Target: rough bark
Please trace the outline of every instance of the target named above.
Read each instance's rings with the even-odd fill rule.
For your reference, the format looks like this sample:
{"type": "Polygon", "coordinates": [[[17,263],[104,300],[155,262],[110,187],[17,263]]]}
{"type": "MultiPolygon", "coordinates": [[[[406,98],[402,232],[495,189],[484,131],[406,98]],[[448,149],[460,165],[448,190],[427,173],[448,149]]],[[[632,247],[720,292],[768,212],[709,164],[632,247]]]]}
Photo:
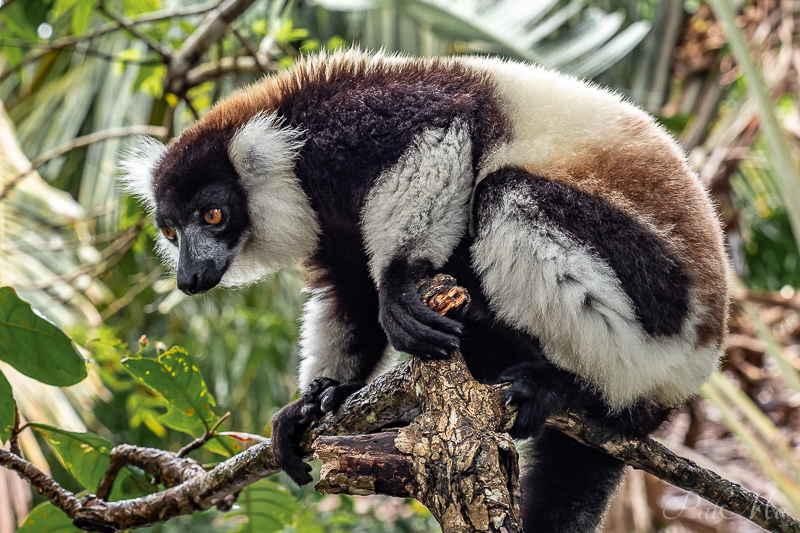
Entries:
{"type": "MultiPolygon", "coordinates": [[[[319,490],[332,493],[412,496],[423,502],[440,522],[444,531],[520,531],[517,459],[513,444],[503,432],[513,423],[514,410],[502,404],[498,395],[504,385],[488,386],[474,381],[458,352],[450,360],[426,362],[413,359],[402,364],[348,398],[336,412],[327,415],[303,435],[301,447],[309,457],[313,450],[324,462],[319,490]],[[375,433],[386,427],[394,427],[409,424],[391,432],[375,433]]],[[[106,493],[117,470],[125,464],[136,465],[162,481],[168,488],[158,493],[131,500],[107,502],[93,494],[79,500],[25,460],[0,449],[0,465],[13,470],[73,519],[76,526],[91,531],[113,532],[150,525],[217,506],[226,509],[237,492],[244,487],[278,471],[268,441],[256,445],[206,472],[195,462],[169,452],[126,445],[117,446],[112,453],[111,469],[101,485],[106,493]]],[[[800,533],[800,523],[762,498],[673,453],[655,441],[624,438],[583,413],[563,413],[548,420],[548,424],[587,445],[601,449],[633,466],[692,492],[729,511],[739,514],[771,532],[800,533]]],[[[436,281],[420,288],[439,310],[452,314],[466,295],[451,282],[436,281]]]]}

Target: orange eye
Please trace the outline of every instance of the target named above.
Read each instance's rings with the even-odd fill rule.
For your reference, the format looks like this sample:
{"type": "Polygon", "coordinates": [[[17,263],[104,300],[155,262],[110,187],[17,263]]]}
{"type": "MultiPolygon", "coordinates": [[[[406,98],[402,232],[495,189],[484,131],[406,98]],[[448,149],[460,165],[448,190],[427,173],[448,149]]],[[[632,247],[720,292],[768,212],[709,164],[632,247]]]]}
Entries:
{"type": "Polygon", "coordinates": [[[223,216],[221,210],[217,209],[211,209],[205,213],[204,217],[204,221],[209,224],[214,225],[219,224],[222,220],[223,216]]]}
{"type": "Polygon", "coordinates": [[[162,227],[161,230],[163,234],[166,238],[170,240],[174,240],[176,237],[176,233],[174,229],[169,227],[162,227]]]}

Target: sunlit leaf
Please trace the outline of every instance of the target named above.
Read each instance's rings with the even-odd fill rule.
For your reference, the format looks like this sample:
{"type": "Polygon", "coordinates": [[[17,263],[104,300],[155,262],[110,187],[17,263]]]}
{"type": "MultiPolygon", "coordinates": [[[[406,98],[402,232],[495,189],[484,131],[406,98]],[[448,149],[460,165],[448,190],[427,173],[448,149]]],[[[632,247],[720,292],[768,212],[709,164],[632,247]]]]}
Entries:
{"type": "Polygon", "coordinates": [[[68,11],[77,4],[81,0],[56,0],[53,4],[53,9],[58,16],[65,14],[68,11]]]}
{"type": "Polygon", "coordinates": [[[163,83],[167,70],[165,65],[140,65],[134,85],[134,90],[144,92],[156,99],[161,97],[163,93],[163,83]]]}
{"type": "Polygon", "coordinates": [[[11,387],[4,375],[0,371],[0,444],[7,442],[11,435],[11,428],[14,423],[15,415],[16,411],[11,387]]]}
{"type": "Polygon", "coordinates": [[[71,25],[71,30],[74,35],[82,35],[87,29],[93,13],[94,7],[96,4],[95,0],[78,0],[72,12],[71,25]]]}
{"type": "Polygon", "coordinates": [[[70,386],[82,381],[87,375],[85,362],[77,351],[69,337],[28,303],[20,299],[11,287],[1,287],[0,292],[0,359],[9,364],[25,375],[47,384],[59,386],[70,386]]]}
{"type": "Polygon", "coordinates": [[[214,402],[198,369],[189,353],[182,348],[176,347],[161,355],[158,360],[129,358],[122,361],[123,365],[133,377],[167,400],[168,412],[162,419],[163,424],[196,436],[212,426],[217,417],[213,411],[214,402]]]}
{"type": "Polygon", "coordinates": [[[29,514],[21,527],[17,529],[17,533],[82,533],[80,530],[72,525],[72,521],[65,513],[48,502],[46,502],[36,506],[29,514]]]}
{"type": "Polygon", "coordinates": [[[129,17],[149,12],[155,11],[161,8],[161,0],[123,0],[122,3],[124,14],[129,17]]]}
{"type": "Polygon", "coordinates": [[[95,491],[109,464],[109,454],[114,445],[105,438],[86,432],[73,432],[43,424],[33,423],[28,425],[39,432],[58,453],[69,471],[81,485],[90,490],[95,491]]]}

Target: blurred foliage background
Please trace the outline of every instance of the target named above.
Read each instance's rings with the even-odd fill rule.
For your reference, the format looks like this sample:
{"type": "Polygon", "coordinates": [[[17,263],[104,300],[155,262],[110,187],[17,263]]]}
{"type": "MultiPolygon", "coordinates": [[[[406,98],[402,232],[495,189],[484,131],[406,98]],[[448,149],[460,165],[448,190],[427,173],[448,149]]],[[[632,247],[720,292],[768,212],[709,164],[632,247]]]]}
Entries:
{"type": "MultiPolygon", "coordinates": [[[[133,380],[120,365],[127,349],[151,357],[176,344],[191,352],[230,429],[268,436],[270,416],[294,397],[302,276],[299,271],[281,271],[261,285],[237,291],[217,291],[191,299],[184,297],[153,253],[154,231],[142,209],[116,187],[117,163],[135,133],[170,139],[232,90],[292,64],[301,54],[352,45],[422,56],[479,53],[541,63],[615,89],[655,115],[680,140],[720,209],[737,280],[728,353],[721,372],[689,406],[677,413],[662,435],[671,448],[762,495],[800,517],[800,462],[796,451],[800,421],[800,256],[800,183],[797,166],[800,143],[798,96],[800,2],[787,0],[701,1],[697,0],[218,0],[0,0],[0,285],[9,285],[69,333],[92,362],[87,380],[63,390],[41,384],[0,363],[25,420],[101,435],[113,442],[177,450],[193,438],[166,425],[164,401],[133,380]],[[221,5],[233,14],[213,33],[203,24],[221,5]]],[[[384,498],[321,497],[308,488],[299,491],[282,476],[253,489],[254,503],[231,515],[211,511],[155,527],[152,531],[337,531],[392,532],[435,531],[439,528],[420,504],[384,498]]],[[[606,531],[741,531],[756,527],[633,470],[608,516],[606,531]]],[[[27,513],[42,500],[13,474],[0,469],[0,533],[42,530],[26,522],[27,513]]],[[[42,435],[25,430],[20,439],[24,455],[72,491],[84,490],[42,435]]],[[[195,457],[210,464],[222,457],[203,449],[195,457]]]]}

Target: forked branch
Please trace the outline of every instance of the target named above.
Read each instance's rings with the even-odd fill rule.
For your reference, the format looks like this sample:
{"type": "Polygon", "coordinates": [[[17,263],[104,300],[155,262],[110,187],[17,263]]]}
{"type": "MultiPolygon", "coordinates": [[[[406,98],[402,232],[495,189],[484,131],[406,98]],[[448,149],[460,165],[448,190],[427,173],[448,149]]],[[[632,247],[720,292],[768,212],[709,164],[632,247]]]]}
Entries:
{"type": "MultiPolygon", "coordinates": [[[[399,365],[347,399],[335,413],[330,413],[303,434],[301,446],[309,458],[313,453],[324,462],[318,490],[329,493],[376,494],[416,497],[428,507],[446,531],[520,531],[517,453],[504,431],[513,423],[515,412],[499,400],[503,385],[489,386],[478,383],[471,376],[458,352],[448,361],[422,362],[415,358],[399,365]],[[378,431],[408,424],[391,432],[378,431]]],[[[207,471],[195,462],[172,453],[126,445],[117,446],[112,453],[111,470],[134,464],[160,480],[167,489],[141,498],[108,503],[94,494],[79,500],[30,463],[12,453],[0,450],[0,465],[15,471],[75,521],[75,525],[89,531],[113,532],[145,526],[211,508],[228,509],[239,490],[279,470],[267,441],[252,447],[207,471]]],[[[673,453],[653,439],[627,439],[584,414],[568,412],[550,418],[547,423],[584,444],[601,449],[628,464],[700,496],[724,509],[741,515],[771,532],[800,533],[800,523],[766,500],[673,453]]],[[[467,299],[464,290],[454,286],[453,280],[438,277],[421,288],[427,303],[444,313],[455,309],[467,299]]],[[[109,472],[97,493],[108,495],[115,472],[109,472]]]]}

